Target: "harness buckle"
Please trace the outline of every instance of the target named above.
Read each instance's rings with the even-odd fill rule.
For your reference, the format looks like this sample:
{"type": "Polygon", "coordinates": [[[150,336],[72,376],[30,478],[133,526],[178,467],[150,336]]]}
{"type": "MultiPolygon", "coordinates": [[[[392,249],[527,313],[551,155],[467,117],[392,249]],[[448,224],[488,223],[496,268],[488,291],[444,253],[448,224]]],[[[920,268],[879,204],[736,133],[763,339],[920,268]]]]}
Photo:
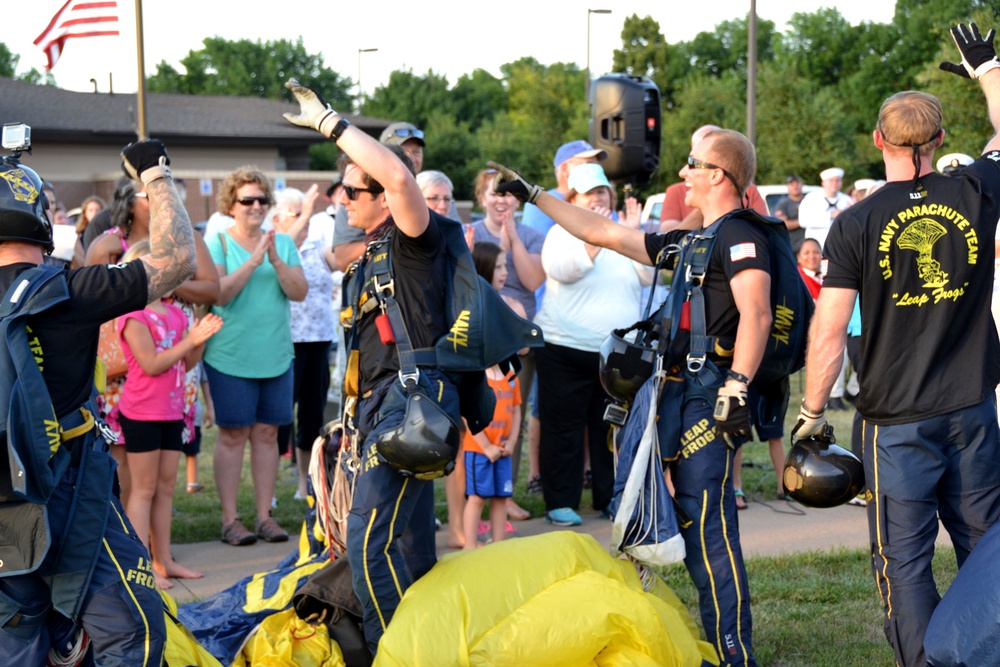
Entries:
{"type": "Polygon", "coordinates": [[[390,297],[394,297],[394,279],[389,275],[387,282],[382,284],[380,275],[375,275],[373,278],[375,292],[380,305],[384,305],[385,300],[390,297]]]}
{"type": "Polygon", "coordinates": [[[690,353],[687,356],[687,370],[692,373],[699,373],[704,367],[707,360],[707,355],[703,353],[696,354],[690,353]]]}
{"type": "Polygon", "coordinates": [[[418,368],[415,367],[411,372],[404,372],[401,368],[398,372],[399,379],[404,388],[414,388],[419,384],[420,372],[418,368]],[[412,380],[412,385],[408,384],[412,380]]]}

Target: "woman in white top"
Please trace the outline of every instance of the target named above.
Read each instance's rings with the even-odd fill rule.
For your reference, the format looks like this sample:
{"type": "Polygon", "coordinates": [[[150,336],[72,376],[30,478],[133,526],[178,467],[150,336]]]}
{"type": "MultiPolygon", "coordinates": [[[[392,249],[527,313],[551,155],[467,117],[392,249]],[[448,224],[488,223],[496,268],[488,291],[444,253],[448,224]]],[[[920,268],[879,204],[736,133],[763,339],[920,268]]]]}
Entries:
{"type": "MultiPolygon", "coordinates": [[[[641,287],[651,283],[652,270],[614,252],[584,243],[558,226],[549,231],[542,252],[542,263],[546,273],[546,296],[534,321],[543,328],[546,345],[537,351],[538,395],[541,426],[540,469],[548,522],[558,525],[579,525],[578,513],[583,481],[584,442],[589,442],[594,509],[605,514],[613,492],[613,460],[607,445],[607,425],[603,420],[606,397],[598,377],[599,348],[612,329],[628,327],[641,317],[641,287]]],[[[615,199],[612,187],[599,164],[582,164],[570,172],[568,202],[614,218],[615,199]]],[[[628,224],[638,227],[638,206],[629,206],[628,224]]]]}

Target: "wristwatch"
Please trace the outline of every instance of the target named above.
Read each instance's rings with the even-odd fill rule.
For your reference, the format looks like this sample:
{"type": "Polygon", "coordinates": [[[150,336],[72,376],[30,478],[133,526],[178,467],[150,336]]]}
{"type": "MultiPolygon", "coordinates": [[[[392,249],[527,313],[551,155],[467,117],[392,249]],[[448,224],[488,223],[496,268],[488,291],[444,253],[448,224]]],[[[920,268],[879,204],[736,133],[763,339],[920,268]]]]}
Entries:
{"type": "Polygon", "coordinates": [[[747,386],[750,384],[750,379],[746,376],[737,372],[733,371],[732,369],[728,369],[726,373],[728,379],[733,379],[747,386]]]}
{"type": "Polygon", "coordinates": [[[334,127],[331,133],[331,139],[336,142],[347,128],[351,125],[349,121],[345,118],[341,117],[340,119],[334,127]]]}

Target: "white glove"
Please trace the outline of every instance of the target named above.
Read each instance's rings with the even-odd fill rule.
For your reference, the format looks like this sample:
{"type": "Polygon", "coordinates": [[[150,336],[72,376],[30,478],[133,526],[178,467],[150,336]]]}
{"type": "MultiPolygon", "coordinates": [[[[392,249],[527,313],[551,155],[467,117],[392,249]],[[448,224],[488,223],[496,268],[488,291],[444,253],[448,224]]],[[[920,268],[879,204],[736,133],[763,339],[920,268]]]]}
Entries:
{"type": "Polygon", "coordinates": [[[794,442],[812,437],[824,435],[828,424],[824,414],[824,410],[815,413],[806,408],[804,402],[800,410],[798,421],[792,431],[792,441],[794,442]]]}
{"type": "Polygon", "coordinates": [[[282,116],[291,123],[303,127],[310,127],[320,132],[328,138],[341,117],[323,99],[316,91],[302,85],[294,78],[290,78],[285,84],[286,88],[291,91],[300,105],[300,114],[294,114],[287,112],[282,116]]]}

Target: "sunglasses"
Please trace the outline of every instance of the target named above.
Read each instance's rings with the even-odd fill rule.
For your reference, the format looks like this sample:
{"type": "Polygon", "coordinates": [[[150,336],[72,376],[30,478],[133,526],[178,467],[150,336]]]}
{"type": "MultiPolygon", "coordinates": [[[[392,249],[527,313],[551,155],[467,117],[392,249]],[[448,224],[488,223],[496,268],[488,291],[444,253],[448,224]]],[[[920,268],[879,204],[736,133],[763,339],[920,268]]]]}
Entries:
{"type": "Polygon", "coordinates": [[[254,203],[259,203],[263,208],[270,204],[270,198],[266,196],[258,196],[256,197],[245,197],[236,199],[236,202],[247,207],[252,207],[254,203]]]}
{"type": "Polygon", "coordinates": [[[359,193],[364,192],[370,193],[373,197],[376,196],[385,190],[381,188],[358,188],[346,185],[343,185],[343,189],[349,201],[356,201],[359,193]]]}
{"type": "Polygon", "coordinates": [[[418,129],[403,128],[399,128],[393,131],[393,135],[402,138],[407,138],[424,139],[424,132],[418,129]]]}
{"type": "Polygon", "coordinates": [[[689,169],[718,169],[722,171],[725,177],[729,179],[736,188],[738,192],[742,192],[734,177],[723,167],[697,159],[692,156],[688,156],[687,161],[687,165],[689,169]]]}

